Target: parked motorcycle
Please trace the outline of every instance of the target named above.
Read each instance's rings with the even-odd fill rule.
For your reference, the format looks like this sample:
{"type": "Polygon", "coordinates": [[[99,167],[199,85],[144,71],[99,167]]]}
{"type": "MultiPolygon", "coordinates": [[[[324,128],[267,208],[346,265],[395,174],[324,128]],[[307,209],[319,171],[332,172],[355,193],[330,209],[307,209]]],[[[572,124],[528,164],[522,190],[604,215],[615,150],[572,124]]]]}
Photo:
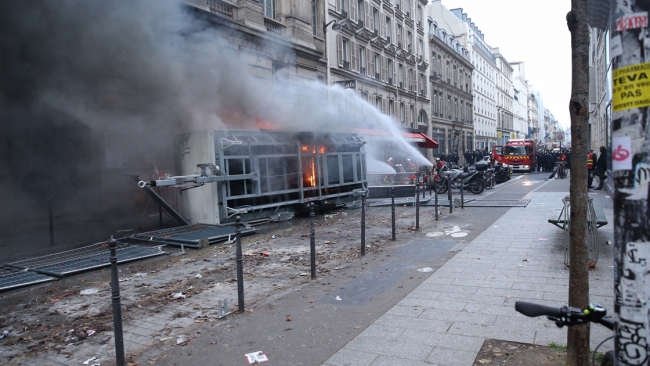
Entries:
{"type": "Polygon", "coordinates": [[[505,164],[497,164],[494,168],[494,174],[496,183],[498,184],[502,183],[511,179],[511,169],[509,165],[505,164]]]}
{"type": "Polygon", "coordinates": [[[450,182],[451,182],[451,188],[458,189],[464,189],[470,191],[471,193],[478,194],[482,193],[485,188],[482,176],[477,170],[450,169],[446,166],[439,171],[439,179],[434,182],[434,189],[439,195],[448,191],[450,182]]]}

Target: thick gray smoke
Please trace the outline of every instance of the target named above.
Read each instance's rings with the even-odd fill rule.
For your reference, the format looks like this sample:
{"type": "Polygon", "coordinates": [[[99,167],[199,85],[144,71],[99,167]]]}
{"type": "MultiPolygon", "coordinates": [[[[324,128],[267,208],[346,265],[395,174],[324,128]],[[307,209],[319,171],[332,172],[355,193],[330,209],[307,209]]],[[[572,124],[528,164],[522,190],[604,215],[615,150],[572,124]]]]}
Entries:
{"type": "MultiPolygon", "coordinates": [[[[102,183],[100,191],[98,182],[114,172],[146,174],[159,169],[173,171],[173,136],[197,130],[255,126],[255,121],[264,120],[289,130],[351,131],[351,127],[391,130],[396,137],[400,135],[393,121],[350,91],[288,76],[283,80],[265,81],[251,76],[240,58],[239,51],[224,43],[217,27],[189,13],[187,6],[176,0],[90,1],[80,0],[28,1],[4,1],[0,3],[0,95],[4,94],[4,103],[0,104],[7,144],[7,164],[11,177],[13,205],[42,206],[51,196],[71,207],[78,205],[87,210],[110,210],[112,204],[124,210],[125,201],[98,203],[98,196],[134,195],[121,188],[112,192],[105,187],[120,186],[117,182],[102,183]]],[[[414,149],[403,141],[403,153],[423,164],[429,163],[414,149]]]]}

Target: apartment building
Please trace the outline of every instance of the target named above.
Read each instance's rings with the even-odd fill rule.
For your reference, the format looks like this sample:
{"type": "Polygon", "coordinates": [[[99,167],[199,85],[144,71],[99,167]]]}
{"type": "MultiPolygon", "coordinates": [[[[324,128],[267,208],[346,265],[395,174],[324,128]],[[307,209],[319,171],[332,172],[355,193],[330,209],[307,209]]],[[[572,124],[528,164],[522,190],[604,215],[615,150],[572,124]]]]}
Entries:
{"type": "Polygon", "coordinates": [[[439,148],[435,152],[441,154],[458,153],[461,157],[464,150],[473,150],[474,144],[472,81],[473,66],[469,59],[469,50],[458,40],[464,36],[462,22],[438,2],[430,3],[428,10],[428,46],[430,63],[429,78],[429,83],[431,91],[431,110],[432,136],[439,144],[439,148]]]}
{"type": "Polygon", "coordinates": [[[516,91],[513,87],[513,69],[506,59],[501,53],[498,47],[491,50],[496,59],[496,94],[497,116],[497,144],[501,145],[505,144],[508,140],[515,138],[513,126],[514,115],[513,114],[513,102],[516,91]]]}

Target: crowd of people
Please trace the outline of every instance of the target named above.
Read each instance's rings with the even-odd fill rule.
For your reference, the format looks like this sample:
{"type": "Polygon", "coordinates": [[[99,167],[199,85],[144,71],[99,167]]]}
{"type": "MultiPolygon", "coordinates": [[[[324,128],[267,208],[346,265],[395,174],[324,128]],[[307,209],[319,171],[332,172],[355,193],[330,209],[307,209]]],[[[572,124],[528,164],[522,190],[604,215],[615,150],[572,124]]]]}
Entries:
{"type": "Polygon", "coordinates": [[[555,168],[556,162],[561,161],[566,161],[566,168],[570,170],[570,159],[571,149],[560,149],[548,151],[543,150],[539,149],[537,155],[537,172],[552,172],[555,168]]]}

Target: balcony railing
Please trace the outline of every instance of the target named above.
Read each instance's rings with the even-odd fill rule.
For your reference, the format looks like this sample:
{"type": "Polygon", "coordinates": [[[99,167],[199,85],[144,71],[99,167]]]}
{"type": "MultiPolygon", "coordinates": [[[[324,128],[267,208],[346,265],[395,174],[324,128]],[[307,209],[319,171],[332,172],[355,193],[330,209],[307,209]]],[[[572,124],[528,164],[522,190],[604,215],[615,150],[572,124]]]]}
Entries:
{"type": "Polygon", "coordinates": [[[366,71],[365,67],[360,67],[360,74],[362,75],[366,75],[366,71]]]}
{"type": "Polygon", "coordinates": [[[280,35],[282,35],[282,31],[284,27],[285,26],[281,23],[277,21],[270,18],[265,17],[264,20],[264,24],[267,31],[280,35]]]}
{"type": "Polygon", "coordinates": [[[211,12],[218,15],[231,19],[233,18],[233,8],[234,6],[223,1],[219,0],[207,0],[207,4],[211,12]]]}
{"type": "Polygon", "coordinates": [[[344,69],[348,69],[350,68],[350,64],[349,61],[345,61],[344,59],[343,63],[343,67],[344,69]]]}

